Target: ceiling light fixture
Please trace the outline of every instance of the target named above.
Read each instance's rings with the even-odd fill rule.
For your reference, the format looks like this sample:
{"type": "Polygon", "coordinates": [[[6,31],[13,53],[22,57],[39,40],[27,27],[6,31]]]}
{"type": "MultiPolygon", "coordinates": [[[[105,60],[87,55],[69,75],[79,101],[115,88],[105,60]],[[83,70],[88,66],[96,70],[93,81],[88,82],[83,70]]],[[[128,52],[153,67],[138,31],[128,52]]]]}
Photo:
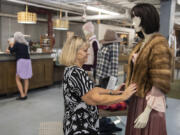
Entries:
{"type": "Polygon", "coordinates": [[[59,18],[58,18],[54,20],[53,21],[53,29],[58,30],[68,30],[69,28],[69,22],[67,18],[68,14],[69,13],[65,12],[65,19],[62,19],[62,12],[60,9],[60,13],[59,18]]]}
{"type": "Polygon", "coordinates": [[[87,6],[86,9],[89,10],[94,11],[99,13],[99,12],[110,15],[119,15],[119,13],[110,11],[104,9],[96,8],[98,7],[87,6]]]}
{"type": "Polygon", "coordinates": [[[37,20],[37,16],[36,13],[28,12],[28,7],[26,4],[26,11],[25,12],[23,11],[17,13],[17,19],[18,23],[27,24],[36,24],[37,20]]]}

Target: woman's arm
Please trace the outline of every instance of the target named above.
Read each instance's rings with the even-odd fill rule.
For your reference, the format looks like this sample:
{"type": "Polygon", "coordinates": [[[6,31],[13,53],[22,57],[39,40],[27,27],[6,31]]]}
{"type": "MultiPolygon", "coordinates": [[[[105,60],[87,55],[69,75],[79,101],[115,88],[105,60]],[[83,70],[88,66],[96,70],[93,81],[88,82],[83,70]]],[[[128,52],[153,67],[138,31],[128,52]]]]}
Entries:
{"type": "Polygon", "coordinates": [[[6,53],[9,54],[10,54],[9,46],[6,50],[6,53]]]}
{"type": "Polygon", "coordinates": [[[107,90],[102,88],[96,87],[92,89],[87,93],[83,96],[81,97],[83,101],[90,105],[108,105],[120,102],[126,100],[133,95],[136,91],[136,86],[135,84],[131,84],[121,95],[111,95],[111,94],[110,90],[107,90]]]}
{"type": "Polygon", "coordinates": [[[17,45],[15,44],[17,43],[10,45],[8,49],[9,49],[10,53],[16,52],[17,45]]]}

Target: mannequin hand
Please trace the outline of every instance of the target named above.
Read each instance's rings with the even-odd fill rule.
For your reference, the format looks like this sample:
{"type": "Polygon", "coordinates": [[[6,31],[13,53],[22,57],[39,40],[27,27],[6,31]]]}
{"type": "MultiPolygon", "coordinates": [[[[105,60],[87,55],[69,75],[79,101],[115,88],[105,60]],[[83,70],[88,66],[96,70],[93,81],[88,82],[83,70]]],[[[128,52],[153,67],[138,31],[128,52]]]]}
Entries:
{"type": "Polygon", "coordinates": [[[145,128],[149,119],[150,111],[151,113],[152,108],[147,105],[143,113],[140,114],[137,118],[134,123],[135,124],[134,128],[145,128]]]}

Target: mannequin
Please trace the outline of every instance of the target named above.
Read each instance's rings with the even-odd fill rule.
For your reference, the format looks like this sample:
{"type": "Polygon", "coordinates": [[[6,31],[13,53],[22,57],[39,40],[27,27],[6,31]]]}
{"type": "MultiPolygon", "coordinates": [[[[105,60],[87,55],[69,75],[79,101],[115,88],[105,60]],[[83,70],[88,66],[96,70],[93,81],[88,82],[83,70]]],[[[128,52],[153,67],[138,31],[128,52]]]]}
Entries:
{"type": "Polygon", "coordinates": [[[84,24],[82,28],[84,34],[86,39],[90,46],[88,50],[88,54],[89,53],[87,62],[83,65],[83,69],[87,71],[90,76],[94,76],[92,77],[90,78],[95,81],[96,80],[95,75],[96,77],[96,68],[97,58],[97,54],[98,50],[100,47],[98,40],[96,39],[96,35],[94,33],[95,29],[93,24],[91,23],[93,22],[88,22],[84,24]],[[93,72],[91,75],[91,71],[93,71],[93,72]]]}
{"type": "Polygon", "coordinates": [[[130,55],[128,65],[128,70],[126,84],[126,88],[132,81],[138,85],[138,89],[135,95],[130,99],[129,103],[129,107],[127,123],[126,130],[126,135],[167,135],[165,119],[165,109],[166,111],[165,95],[170,89],[171,66],[171,62],[172,56],[166,38],[161,35],[162,34],[157,33],[159,30],[159,15],[154,6],[153,5],[140,3],[135,6],[131,11],[131,16],[135,31],[137,32],[143,32],[144,40],[139,42],[133,50],[130,55]]]}
{"type": "MultiPolygon", "coordinates": [[[[100,41],[102,45],[102,46],[99,50],[97,56],[97,68],[96,66],[97,74],[97,79],[99,82],[99,86],[102,88],[113,90],[114,90],[116,85],[118,74],[118,65],[119,49],[118,40],[116,32],[110,29],[105,30],[104,39],[100,41]]],[[[102,117],[104,118],[100,119],[100,133],[112,133],[117,131],[121,131],[123,129],[116,127],[116,126],[111,120],[110,118],[102,117]]],[[[98,108],[109,107],[107,106],[101,106],[98,108]]],[[[116,108],[117,108],[119,104],[116,104],[116,108]]],[[[114,105],[115,107],[115,104],[114,105]]]]}
{"type": "Polygon", "coordinates": [[[100,87],[113,90],[114,89],[115,89],[116,84],[118,76],[118,63],[119,51],[119,47],[117,35],[115,31],[108,29],[107,29],[104,35],[104,39],[102,40],[101,41],[102,46],[100,50],[99,48],[98,54],[97,67],[97,77],[99,80],[100,87]]]}
{"type": "Polygon", "coordinates": [[[91,77],[91,79],[95,81],[96,71],[97,55],[98,50],[100,47],[99,48],[99,43],[96,38],[96,35],[94,33],[95,29],[93,24],[91,23],[93,22],[88,22],[84,24],[82,28],[84,34],[87,41],[90,45],[89,50],[88,48],[88,53],[89,53],[87,62],[83,65],[83,69],[85,69],[91,77]],[[93,73],[91,72],[92,70],[93,72],[93,73]]]}

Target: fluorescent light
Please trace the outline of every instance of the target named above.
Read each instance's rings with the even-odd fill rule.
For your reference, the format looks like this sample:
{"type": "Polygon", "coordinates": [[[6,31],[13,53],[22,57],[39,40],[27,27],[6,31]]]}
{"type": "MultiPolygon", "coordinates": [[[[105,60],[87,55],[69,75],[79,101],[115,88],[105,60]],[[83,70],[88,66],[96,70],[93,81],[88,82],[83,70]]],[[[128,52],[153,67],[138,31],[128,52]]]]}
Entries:
{"type": "Polygon", "coordinates": [[[103,9],[98,8],[90,6],[85,7],[88,9],[86,10],[96,11],[94,12],[99,12],[111,15],[119,15],[119,13],[110,11],[103,9]]]}

